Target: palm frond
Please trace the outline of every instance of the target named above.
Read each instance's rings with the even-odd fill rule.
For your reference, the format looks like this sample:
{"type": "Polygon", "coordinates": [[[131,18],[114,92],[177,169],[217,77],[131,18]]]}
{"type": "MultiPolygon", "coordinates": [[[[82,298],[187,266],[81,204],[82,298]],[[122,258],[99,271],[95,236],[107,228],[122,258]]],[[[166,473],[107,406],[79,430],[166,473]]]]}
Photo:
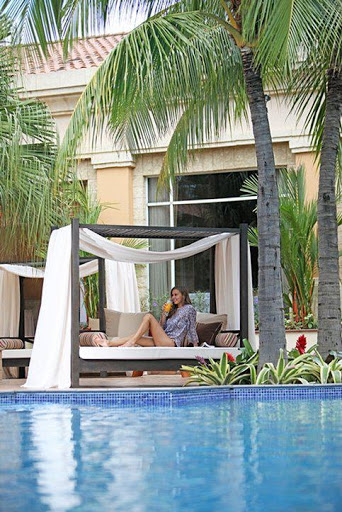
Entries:
{"type": "MultiPolygon", "coordinates": [[[[75,155],[77,148],[87,131],[91,130],[94,142],[105,129],[109,130],[115,143],[127,144],[134,152],[151,147],[161,137],[166,136],[178,123],[178,128],[172,141],[177,141],[187,125],[190,131],[185,147],[200,144],[209,133],[209,129],[204,128],[204,119],[209,120],[210,130],[216,134],[232,115],[239,115],[247,109],[244,85],[241,80],[241,56],[227,32],[199,12],[186,12],[155,16],[131,32],[112,52],[94,76],[78,102],[62,145],[61,157],[64,162],[75,155]],[[235,99],[235,113],[230,112],[229,102],[235,99]],[[197,115],[191,120],[187,115],[194,107],[197,115]]],[[[183,150],[179,163],[185,162],[183,150]]],[[[171,161],[172,147],[167,156],[171,161]]]]}
{"type": "Polygon", "coordinates": [[[243,35],[248,40],[257,40],[255,51],[256,63],[261,65],[264,73],[278,67],[289,74],[296,69],[300,61],[305,62],[308,54],[314,49],[318,61],[328,59],[331,64],[336,57],[335,52],[340,53],[341,31],[341,4],[332,0],[280,0],[276,2],[272,0],[243,0],[241,7],[243,15],[243,35]]]}
{"type": "Polygon", "coordinates": [[[14,28],[12,34],[14,44],[25,43],[38,45],[44,55],[48,55],[48,43],[60,39],[62,34],[61,28],[63,7],[65,0],[0,0],[0,15],[5,16],[13,23],[14,28]]]}

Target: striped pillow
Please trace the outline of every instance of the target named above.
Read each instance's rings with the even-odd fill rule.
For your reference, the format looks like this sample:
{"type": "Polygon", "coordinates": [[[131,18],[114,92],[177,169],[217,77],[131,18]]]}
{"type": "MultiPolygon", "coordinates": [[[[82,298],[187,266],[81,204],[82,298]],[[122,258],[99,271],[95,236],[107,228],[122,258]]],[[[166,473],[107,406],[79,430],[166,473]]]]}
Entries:
{"type": "Polygon", "coordinates": [[[97,346],[94,340],[95,337],[99,337],[103,339],[108,339],[105,333],[101,332],[97,332],[91,331],[93,332],[84,332],[80,334],[80,346],[97,346]]]}
{"type": "Polygon", "coordinates": [[[237,345],[238,343],[238,338],[237,334],[233,333],[219,333],[216,337],[215,341],[215,345],[219,347],[233,347],[237,345]]]}
{"type": "Polygon", "coordinates": [[[0,350],[11,349],[20,349],[24,348],[24,342],[20,339],[0,338],[0,350]]]}

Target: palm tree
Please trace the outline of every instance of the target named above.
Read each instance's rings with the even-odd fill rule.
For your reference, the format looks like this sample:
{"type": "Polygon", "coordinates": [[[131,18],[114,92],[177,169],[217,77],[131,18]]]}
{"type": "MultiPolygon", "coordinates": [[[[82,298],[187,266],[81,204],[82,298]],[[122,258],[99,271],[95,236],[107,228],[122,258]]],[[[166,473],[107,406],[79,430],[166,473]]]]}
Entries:
{"type": "Polygon", "coordinates": [[[268,29],[263,33],[258,47],[256,60],[281,71],[288,82],[293,102],[292,108],[301,116],[306,115],[306,126],[313,135],[312,142],[320,162],[318,209],[319,286],[318,291],[318,343],[320,352],[326,357],[331,349],[342,350],[338,244],[335,185],[338,154],[342,155],[341,133],[342,95],[342,1],[323,0],[319,2],[311,1],[292,0],[281,9],[274,2],[266,14],[264,2],[260,0],[252,0],[250,13],[255,19],[264,16],[264,25],[268,29]],[[311,23],[307,25],[307,14],[310,10],[314,16],[311,23]],[[306,111],[311,102],[311,107],[306,111]]]}
{"type": "Polygon", "coordinates": [[[274,157],[265,99],[261,69],[253,65],[253,39],[244,37],[244,21],[240,1],[228,3],[213,0],[209,2],[191,1],[177,2],[167,10],[150,17],[119,44],[99,69],[79,100],[64,141],[64,149],[67,156],[73,154],[81,138],[90,127],[100,132],[106,120],[116,142],[125,139],[131,148],[140,148],[151,143],[172,129],[173,133],[165,158],[161,176],[166,181],[186,166],[188,147],[196,146],[226,126],[228,122],[245,114],[247,102],[250,109],[256,146],[259,178],[258,219],[260,241],[259,258],[260,358],[261,362],[277,360],[280,347],[285,349],[285,339],[280,260],[279,208],[274,157]]]}

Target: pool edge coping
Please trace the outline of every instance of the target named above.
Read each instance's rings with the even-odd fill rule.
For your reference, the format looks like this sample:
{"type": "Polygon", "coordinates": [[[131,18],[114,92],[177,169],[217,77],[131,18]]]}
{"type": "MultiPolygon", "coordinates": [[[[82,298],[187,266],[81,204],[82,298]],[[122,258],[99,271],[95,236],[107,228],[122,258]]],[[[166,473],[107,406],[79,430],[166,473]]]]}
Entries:
{"type": "Polygon", "coordinates": [[[107,388],[45,388],[38,389],[34,388],[24,388],[9,390],[0,390],[0,395],[23,393],[35,394],[38,393],[50,394],[63,393],[123,393],[155,393],[170,392],[174,393],[187,392],[203,392],[211,390],[219,391],[236,390],[270,390],[289,389],[293,390],[334,389],[342,388],[342,383],[334,383],[322,384],[315,383],[311,384],[280,384],[274,385],[270,384],[256,385],[235,385],[213,386],[177,386],[153,387],[149,386],[145,387],[129,387],[123,388],[119,387],[107,388]]]}

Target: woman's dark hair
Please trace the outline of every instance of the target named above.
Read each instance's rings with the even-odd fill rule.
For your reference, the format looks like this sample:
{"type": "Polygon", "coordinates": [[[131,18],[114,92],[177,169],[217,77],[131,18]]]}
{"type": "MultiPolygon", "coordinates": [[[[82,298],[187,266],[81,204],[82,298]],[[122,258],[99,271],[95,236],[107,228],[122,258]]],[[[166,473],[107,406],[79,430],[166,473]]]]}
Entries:
{"type": "MultiPolygon", "coordinates": [[[[187,288],[186,288],[182,286],[175,286],[171,289],[170,293],[170,297],[172,297],[172,293],[174,290],[178,290],[182,295],[184,299],[184,304],[192,304],[187,288]]],[[[172,304],[172,307],[170,312],[168,316],[168,318],[172,317],[176,312],[177,310],[177,306],[174,304],[172,304]]]]}

